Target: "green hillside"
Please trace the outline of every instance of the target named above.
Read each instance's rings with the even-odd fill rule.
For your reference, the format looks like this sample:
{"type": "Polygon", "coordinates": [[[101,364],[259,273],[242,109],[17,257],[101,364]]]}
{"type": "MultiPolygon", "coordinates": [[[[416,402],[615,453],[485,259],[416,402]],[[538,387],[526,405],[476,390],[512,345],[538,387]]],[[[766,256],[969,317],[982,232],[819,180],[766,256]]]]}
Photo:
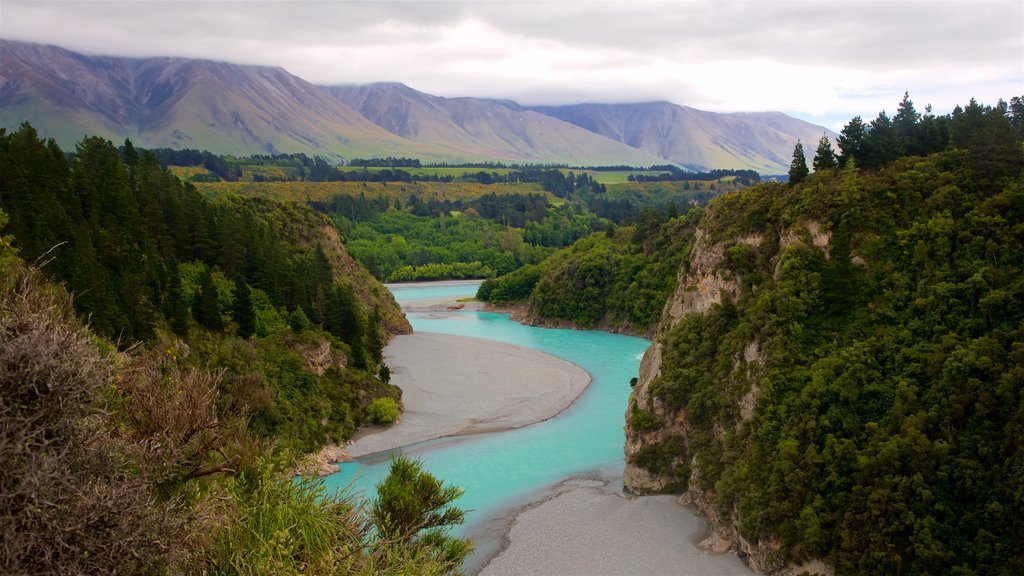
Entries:
{"type": "Polygon", "coordinates": [[[1024,570],[1024,524],[1024,348],[1024,186],[1020,111],[971,103],[944,119],[917,117],[895,129],[884,114],[873,123],[864,147],[852,147],[853,130],[844,131],[845,167],[821,170],[798,185],[764,184],[713,200],[701,221],[627,413],[627,487],[639,491],[679,491],[708,515],[723,545],[746,553],[751,564],[770,571],[820,558],[838,574],[1016,574],[1024,570]],[[949,131],[948,150],[928,156],[899,156],[930,133],[929,125],[949,131]]]}

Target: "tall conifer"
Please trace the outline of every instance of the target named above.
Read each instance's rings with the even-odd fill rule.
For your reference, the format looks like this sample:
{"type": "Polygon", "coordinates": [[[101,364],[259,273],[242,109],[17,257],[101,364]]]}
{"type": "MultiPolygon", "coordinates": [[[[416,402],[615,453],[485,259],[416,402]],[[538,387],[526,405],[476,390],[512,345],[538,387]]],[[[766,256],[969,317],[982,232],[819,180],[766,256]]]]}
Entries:
{"type": "Polygon", "coordinates": [[[809,173],[805,155],[802,143],[798,140],[793,152],[793,156],[789,172],[789,181],[791,185],[796,184],[804,180],[809,173]]]}

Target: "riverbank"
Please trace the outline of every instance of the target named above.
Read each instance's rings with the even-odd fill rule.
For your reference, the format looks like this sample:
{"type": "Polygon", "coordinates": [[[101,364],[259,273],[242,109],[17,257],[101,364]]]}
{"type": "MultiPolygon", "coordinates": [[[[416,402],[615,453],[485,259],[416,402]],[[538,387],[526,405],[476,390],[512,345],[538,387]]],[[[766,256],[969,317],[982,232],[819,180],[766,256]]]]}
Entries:
{"type": "Polygon", "coordinates": [[[345,451],[354,457],[392,449],[432,439],[459,434],[490,432],[521,427],[551,418],[567,408],[586,388],[591,380],[586,371],[557,357],[538,351],[489,340],[425,332],[395,337],[385,349],[385,360],[392,372],[391,382],[403,390],[404,411],[399,422],[387,428],[371,427],[362,429],[345,451]]]}
{"type": "Polygon", "coordinates": [[[526,574],[575,575],[665,575],[721,576],[754,575],[749,567],[734,554],[710,552],[697,546],[708,534],[708,524],[694,509],[678,505],[676,495],[628,497],[621,494],[622,479],[621,472],[606,471],[564,480],[542,495],[539,500],[520,509],[506,526],[501,550],[479,570],[479,576],[498,576],[526,574]]]}

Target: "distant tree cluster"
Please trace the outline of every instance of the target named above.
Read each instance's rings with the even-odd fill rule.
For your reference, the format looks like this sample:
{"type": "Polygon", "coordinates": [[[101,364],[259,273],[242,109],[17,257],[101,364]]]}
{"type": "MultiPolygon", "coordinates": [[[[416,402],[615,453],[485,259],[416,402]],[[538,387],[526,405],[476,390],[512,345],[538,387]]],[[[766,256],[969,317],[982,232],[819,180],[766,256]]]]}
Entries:
{"type": "MultiPolygon", "coordinates": [[[[207,201],[190,184],[184,184],[161,169],[155,153],[138,151],[127,140],[120,154],[107,139],[88,137],[79,144],[69,165],[55,143],[42,141],[30,125],[12,133],[0,132],[0,165],[7,176],[0,192],[0,205],[10,216],[9,228],[24,259],[45,261],[47,272],[64,281],[75,295],[75,307],[97,333],[131,344],[135,340],[153,341],[156,327],[165,320],[183,337],[188,331],[188,318],[216,333],[228,329],[227,319],[243,334],[251,334],[254,312],[246,302],[250,287],[261,289],[273,305],[298,311],[360,351],[367,330],[378,331],[380,326],[366,327],[366,313],[353,297],[350,287],[334,281],[332,267],[319,244],[303,250],[287,237],[310,218],[298,208],[260,199],[207,201]],[[183,265],[198,263],[194,294],[184,293],[183,265]],[[213,277],[231,279],[219,287],[213,277]],[[222,303],[234,302],[233,309],[222,303]]],[[[356,365],[367,365],[357,353],[356,365]]]]}
{"type": "MultiPolygon", "coordinates": [[[[193,149],[178,150],[165,148],[151,150],[162,168],[170,166],[202,166],[217,177],[225,181],[238,181],[243,172],[239,166],[230,162],[223,156],[214,154],[205,150],[201,151],[193,149]]],[[[122,153],[126,151],[121,147],[122,153]]]]}
{"type": "Polygon", "coordinates": [[[373,158],[367,159],[355,158],[348,160],[348,165],[352,166],[371,167],[402,168],[420,168],[422,165],[419,159],[386,157],[387,158],[373,158]]]}
{"type": "Polygon", "coordinates": [[[670,165],[650,166],[649,171],[663,171],[659,175],[630,174],[627,180],[639,182],[666,181],[714,181],[729,177],[746,186],[754,185],[761,181],[761,176],[756,171],[750,170],[717,169],[706,172],[692,172],[683,170],[676,166],[670,165]]]}

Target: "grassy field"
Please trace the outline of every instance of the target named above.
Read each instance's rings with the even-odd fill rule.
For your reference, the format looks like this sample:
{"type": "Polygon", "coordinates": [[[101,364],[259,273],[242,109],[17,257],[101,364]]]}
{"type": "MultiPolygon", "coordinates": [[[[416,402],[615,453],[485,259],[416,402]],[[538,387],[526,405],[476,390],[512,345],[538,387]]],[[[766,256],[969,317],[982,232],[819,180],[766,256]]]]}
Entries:
{"type": "MultiPolygon", "coordinates": [[[[454,167],[423,167],[421,168],[397,168],[415,176],[435,176],[439,177],[449,176],[456,178],[481,172],[494,173],[501,175],[506,175],[517,170],[516,168],[476,168],[454,167]]],[[[560,171],[564,174],[571,172],[578,174],[585,173],[601,184],[616,184],[628,182],[628,175],[645,175],[654,176],[660,174],[660,171],[604,171],[571,169],[561,168],[560,171]]],[[[346,172],[357,172],[362,171],[375,172],[389,169],[382,167],[370,167],[344,166],[337,169],[346,172]]]]}
{"type": "Polygon", "coordinates": [[[196,176],[203,176],[208,177],[213,176],[212,172],[202,166],[168,166],[167,168],[169,172],[178,178],[184,181],[189,181],[196,176]]]}
{"type": "Polygon", "coordinates": [[[431,199],[441,200],[475,198],[489,194],[525,194],[534,193],[545,194],[553,201],[555,197],[544,191],[539,184],[504,184],[484,185],[475,183],[457,182],[444,183],[428,182],[403,183],[399,182],[315,182],[290,181],[286,182],[195,182],[196,188],[205,195],[234,194],[244,196],[264,196],[299,202],[325,200],[334,195],[343,194],[355,196],[364,195],[371,198],[383,196],[393,199],[405,200],[413,195],[424,201],[431,199]]]}

